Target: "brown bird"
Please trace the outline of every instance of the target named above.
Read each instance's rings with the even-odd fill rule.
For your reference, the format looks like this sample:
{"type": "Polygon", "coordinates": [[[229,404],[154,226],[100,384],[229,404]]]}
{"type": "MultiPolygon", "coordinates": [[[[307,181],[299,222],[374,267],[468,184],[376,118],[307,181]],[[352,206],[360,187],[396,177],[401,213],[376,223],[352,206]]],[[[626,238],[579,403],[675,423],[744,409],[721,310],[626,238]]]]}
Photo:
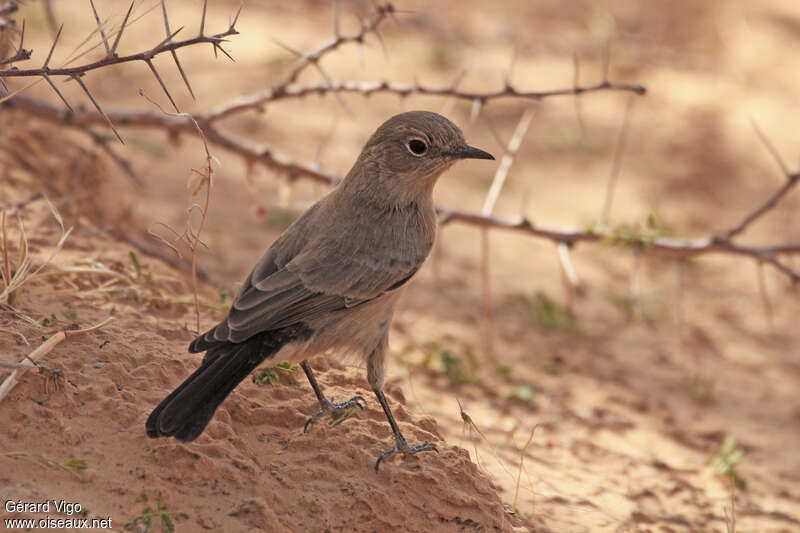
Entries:
{"type": "Polygon", "coordinates": [[[376,472],[381,462],[397,453],[410,454],[437,449],[426,441],[414,446],[408,444],[395,421],[382,390],[385,379],[389,329],[395,305],[405,285],[420,268],[433,246],[437,220],[431,192],[439,176],[461,158],[494,159],[489,153],[467,145],[459,128],[440,114],[416,110],[391,117],[374,132],[344,180],[309,209],[280,236],[257,263],[237,294],[227,318],[189,344],[190,353],[206,352],[200,367],[154,409],[145,424],[148,437],[171,437],[190,442],[201,434],[219,406],[238,384],[268,357],[300,362],[323,410],[308,419],[305,428],[322,416],[355,406],[364,409],[360,395],[338,403],[324,396],[307,361],[313,355],[328,352],[338,357],[356,353],[366,362],[367,378],[384,411],[396,440],[394,446],[381,454],[375,465],[376,472]]]}

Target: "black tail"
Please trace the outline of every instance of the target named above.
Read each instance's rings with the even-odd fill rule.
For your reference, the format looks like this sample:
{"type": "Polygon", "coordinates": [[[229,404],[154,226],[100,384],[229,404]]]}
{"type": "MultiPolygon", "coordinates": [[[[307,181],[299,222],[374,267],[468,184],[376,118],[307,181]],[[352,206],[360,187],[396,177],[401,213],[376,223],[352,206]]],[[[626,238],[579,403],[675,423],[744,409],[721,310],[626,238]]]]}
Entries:
{"type": "Polygon", "coordinates": [[[307,336],[306,327],[292,327],[274,331],[262,332],[240,343],[221,342],[209,343],[202,340],[204,336],[199,337],[189,348],[194,352],[198,346],[208,351],[200,367],[158,405],[149,416],[146,425],[147,435],[152,438],[172,436],[181,441],[191,441],[196,439],[203,431],[213,416],[214,412],[233,389],[267,358],[273,356],[289,341],[307,336]]]}

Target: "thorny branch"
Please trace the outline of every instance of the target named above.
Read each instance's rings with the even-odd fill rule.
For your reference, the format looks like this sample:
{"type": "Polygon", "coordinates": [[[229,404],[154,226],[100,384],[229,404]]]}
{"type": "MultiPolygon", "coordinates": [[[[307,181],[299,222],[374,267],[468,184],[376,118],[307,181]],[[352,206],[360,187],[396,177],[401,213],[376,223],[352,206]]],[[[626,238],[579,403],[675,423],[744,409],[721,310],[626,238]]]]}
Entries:
{"type": "MultiPolygon", "coordinates": [[[[246,110],[261,110],[265,104],[288,98],[299,98],[310,95],[348,92],[367,96],[379,92],[407,96],[416,94],[458,98],[473,101],[473,110],[480,111],[485,103],[493,99],[506,98],[537,100],[558,96],[578,96],[586,93],[610,90],[644,94],[646,89],[640,85],[614,83],[605,78],[602,82],[592,85],[579,85],[577,77],[572,87],[541,91],[527,91],[514,88],[507,82],[502,89],[485,92],[459,90],[456,83],[446,88],[431,88],[417,83],[406,85],[380,81],[373,82],[333,81],[322,69],[320,61],[325,55],[346,43],[363,43],[368,35],[373,34],[380,40],[379,25],[396,12],[390,3],[379,4],[371,17],[362,21],[360,31],[345,37],[339,31],[339,9],[334,10],[334,37],[311,51],[303,53],[281,45],[299,57],[294,65],[277,84],[257,94],[239,97],[208,112],[193,115],[197,125],[204,133],[207,141],[239,155],[250,165],[257,162],[291,179],[309,179],[325,184],[336,184],[340,178],[312,166],[302,164],[218,128],[216,122],[221,119],[246,110]],[[323,82],[304,85],[295,85],[301,73],[310,66],[317,68],[324,78],[323,82]]],[[[731,229],[711,236],[693,239],[642,236],[620,236],[611,228],[600,227],[587,229],[559,228],[538,224],[524,217],[508,218],[485,213],[471,213],[444,206],[437,207],[442,224],[459,223],[490,229],[511,230],[550,240],[563,248],[586,242],[624,244],[640,251],[651,250],[680,260],[704,254],[719,253],[748,256],[769,264],[785,274],[794,282],[800,281],[800,273],[782,261],[780,256],[800,253],[800,242],[774,245],[742,245],[732,240],[757,219],[770,210],[800,181],[800,173],[785,172],[787,182],[731,229]]],[[[47,120],[81,126],[97,125],[108,121],[124,126],[162,129],[172,134],[196,132],[195,124],[186,117],[143,112],[65,111],[40,100],[22,94],[5,104],[47,120]]],[[[170,37],[150,51],[115,59],[109,57],[90,65],[150,59],[142,54],[162,53],[200,42],[212,42],[217,49],[223,37],[236,33],[233,22],[227,31],[210,37],[204,37],[205,5],[199,37],[173,43],[165,17],[165,26],[170,37]]],[[[57,74],[55,70],[32,69],[33,75],[57,74]]],[[[774,150],[759,131],[761,138],[774,155],[774,150]]],[[[787,166],[778,160],[784,170],[787,166]]]]}
{"type": "Polygon", "coordinates": [[[621,91],[630,92],[640,95],[645,94],[646,90],[643,86],[636,84],[615,83],[607,81],[591,85],[577,86],[537,91],[518,90],[509,85],[497,90],[484,92],[459,90],[456,84],[446,87],[430,87],[418,83],[410,84],[393,83],[386,81],[354,81],[346,80],[289,87],[278,90],[271,88],[253,95],[241,96],[228,104],[224,104],[212,110],[205,116],[210,120],[217,120],[250,109],[259,110],[266,104],[283,99],[299,98],[311,95],[321,95],[329,93],[355,93],[366,97],[378,93],[387,93],[405,97],[416,95],[449,97],[468,100],[481,105],[491,100],[506,98],[526,99],[537,101],[556,96],[577,96],[587,93],[605,91],[621,91]]]}
{"type": "MultiPolygon", "coordinates": [[[[46,81],[70,111],[74,110],[53,82],[53,76],[63,76],[76,81],[122,143],[123,142],[113,123],[88,88],[82,79],[88,72],[110,66],[135,61],[142,61],[147,65],[177,112],[179,109],[153,62],[153,58],[161,54],[170,53],[191,95],[194,95],[185,73],[178,59],[176,51],[182,48],[204,43],[212,45],[216,56],[218,50],[232,60],[231,56],[222,47],[226,37],[239,34],[235,28],[241,9],[236,12],[227,30],[213,35],[204,34],[207,0],[204,1],[200,29],[198,36],[174,42],[173,38],[182,31],[183,27],[170,31],[165,2],[161,2],[166,38],[148,50],[124,56],[117,55],[117,48],[134,6],[133,0],[119,28],[107,35],[93,1],[89,0],[106,52],[105,56],[97,61],[71,67],[53,68],[49,65],[62,31],[63,25],[57,32],[43,65],[39,68],[21,69],[14,67],[0,70],[0,81],[6,78],[31,77],[38,77],[46,81]],[[116,36],[113,44],[109,44],[109,39],[116,36]]],[[[0,60],[0,66],[31,57],[31,51],[24,49],[24,23],[16,56],[0,60]]]]}

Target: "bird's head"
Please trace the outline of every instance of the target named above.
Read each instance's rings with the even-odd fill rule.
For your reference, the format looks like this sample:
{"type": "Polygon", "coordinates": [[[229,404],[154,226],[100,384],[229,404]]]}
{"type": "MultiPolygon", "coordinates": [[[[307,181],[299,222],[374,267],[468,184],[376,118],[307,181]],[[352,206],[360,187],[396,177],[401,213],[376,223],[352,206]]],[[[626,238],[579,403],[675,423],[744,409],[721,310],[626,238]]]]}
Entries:
{"type": "Polygon", "coordinates": [[[378,128],[368,141],[348,177],[358,179],[364,185],[368,182],[379,184],[388,192],[403,196],[430,193],[438,177],[454,163],[462,159],[495,159],[491,154],[468,145],[460,129],[448,119],[436,113],[425,111],[410,111],[391,117],[378,128]]]}

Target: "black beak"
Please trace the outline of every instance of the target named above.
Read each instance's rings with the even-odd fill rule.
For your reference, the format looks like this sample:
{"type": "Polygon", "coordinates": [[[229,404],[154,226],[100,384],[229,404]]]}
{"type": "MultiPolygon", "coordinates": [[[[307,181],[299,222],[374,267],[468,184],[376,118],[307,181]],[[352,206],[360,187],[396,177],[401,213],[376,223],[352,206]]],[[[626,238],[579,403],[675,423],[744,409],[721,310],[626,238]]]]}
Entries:
{"type": "Polygon", "coordinates": [[[474,147],[465,145],[452,154],[457,158],[464,159],[472,158],[473,159],[481,159],[494,160],[495,158],[489,153],[474,147]]]}

